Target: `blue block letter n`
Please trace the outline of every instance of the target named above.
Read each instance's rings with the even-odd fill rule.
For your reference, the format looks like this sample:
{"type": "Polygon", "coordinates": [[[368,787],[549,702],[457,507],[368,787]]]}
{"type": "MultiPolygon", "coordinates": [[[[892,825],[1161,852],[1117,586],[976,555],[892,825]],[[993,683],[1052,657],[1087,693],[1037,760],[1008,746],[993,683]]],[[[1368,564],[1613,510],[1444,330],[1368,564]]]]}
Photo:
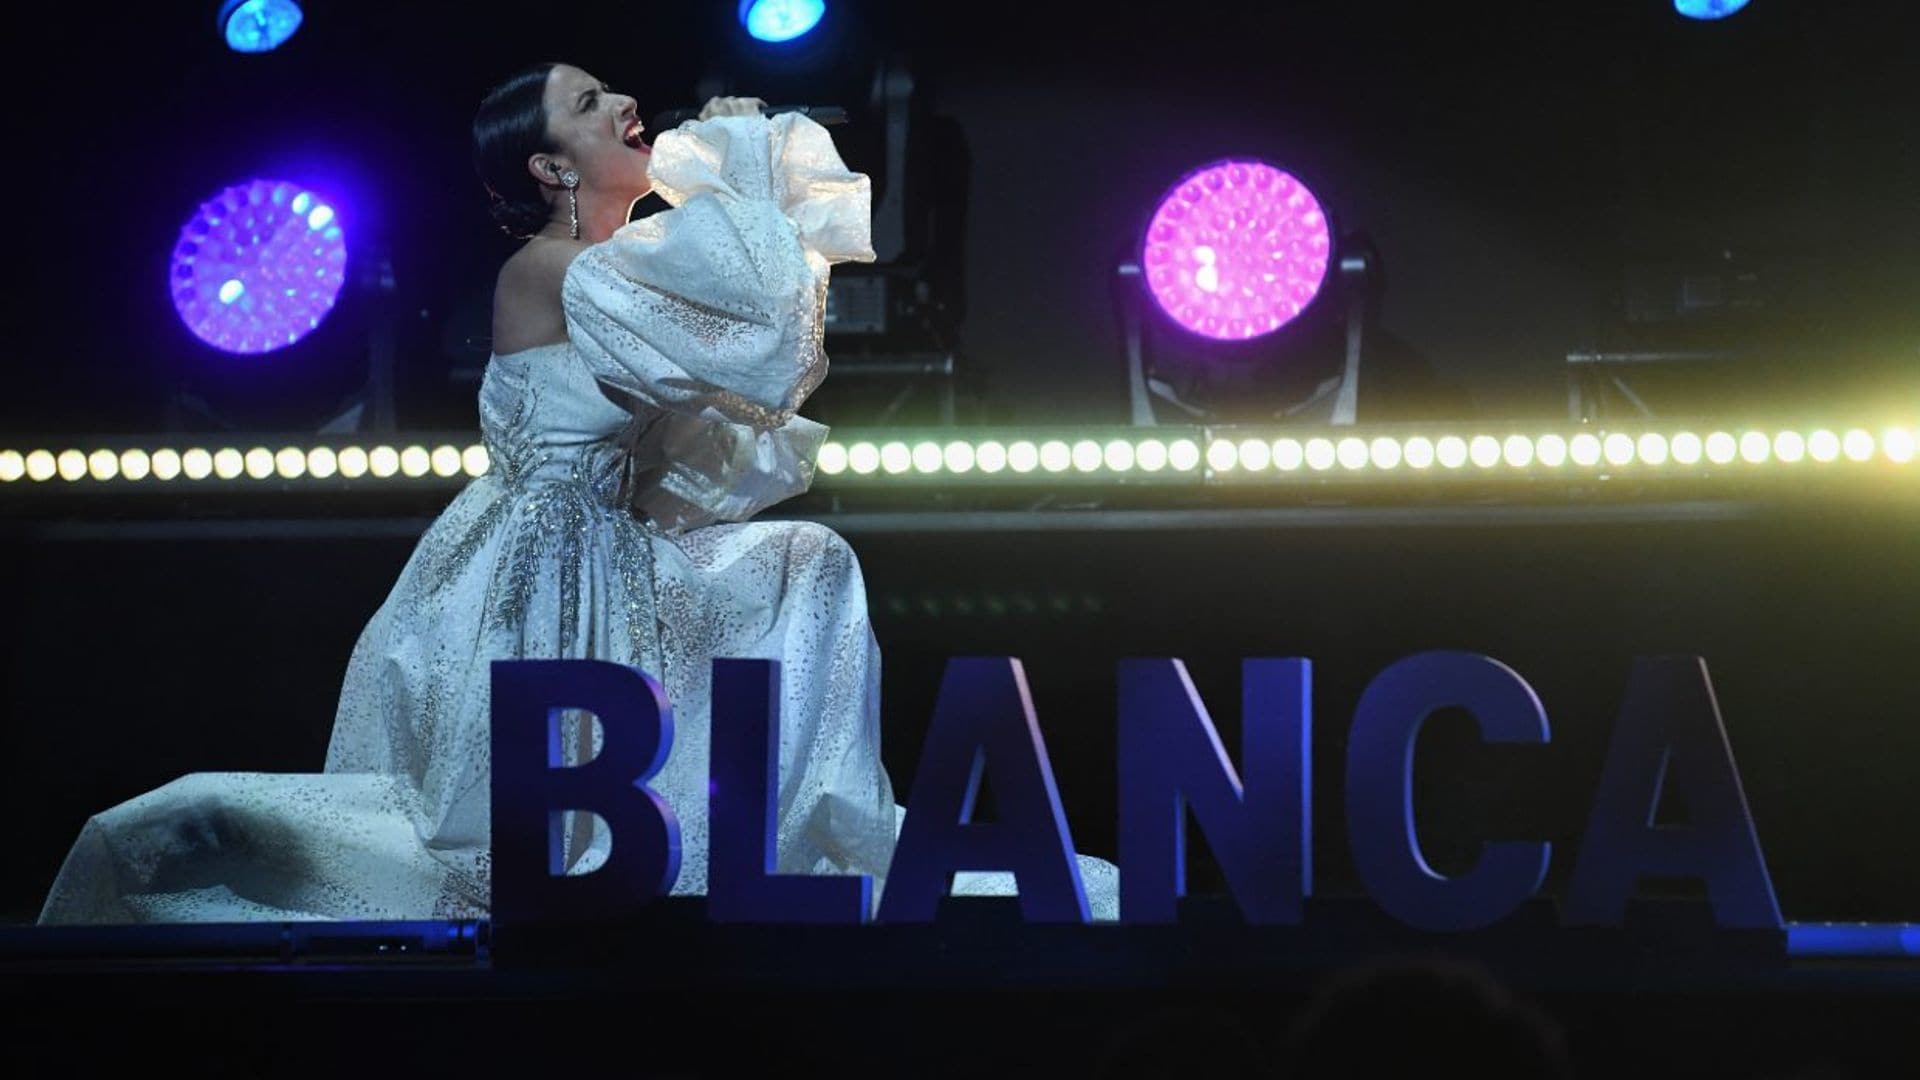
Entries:
{"type": "Polygon", "coordinates": [[[1120,864],[1121,916],[1128,923],[1175,922],[1178,898],[1185,895],[1185,835],[1188,808],[1207,839],[1244,917],[1251,924],[1298,925],[1310,886],[1310,663],[1302,659],[1249,659],[1243,664],[1242,776],[1237,774],[1182,662],[1174,659],[1141,659],[1121,663],[1119,687],[1120,864]]]}

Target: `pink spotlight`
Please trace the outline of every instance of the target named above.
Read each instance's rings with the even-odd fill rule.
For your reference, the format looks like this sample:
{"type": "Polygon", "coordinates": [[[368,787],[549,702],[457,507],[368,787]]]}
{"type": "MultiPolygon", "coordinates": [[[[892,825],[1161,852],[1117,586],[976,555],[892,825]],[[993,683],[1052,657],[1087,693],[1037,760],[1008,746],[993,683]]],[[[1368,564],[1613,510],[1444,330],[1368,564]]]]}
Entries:
{"type": "Polygon", "coordinates": [[[1193,333],[1219,340],[1246,340],[1274,332],[1298,316],[1317,295],[1326,276],[1331,246],[1330,228],[1320,202],[1304,184],[1287,172],[1258,161],[1223,160],[1202,167],[1180,180],[1159,204],[1147,228],[1142,259],[1148,288],[1158,304],[1174,321],[1193,333]]]}

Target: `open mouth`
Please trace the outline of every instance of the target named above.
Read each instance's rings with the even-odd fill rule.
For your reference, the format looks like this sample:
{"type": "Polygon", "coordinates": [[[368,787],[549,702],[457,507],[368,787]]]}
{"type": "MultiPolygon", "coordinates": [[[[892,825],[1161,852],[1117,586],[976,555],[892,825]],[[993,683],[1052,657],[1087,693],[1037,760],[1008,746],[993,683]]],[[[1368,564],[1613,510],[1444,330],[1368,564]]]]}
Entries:
{"type": "Polygon", "coordinates": [[[622,131],[621,138],[624,143],[631,148],[642,150],[648,149],[643,139],[644,127],[637,119],[630,122],[622,131]]]}

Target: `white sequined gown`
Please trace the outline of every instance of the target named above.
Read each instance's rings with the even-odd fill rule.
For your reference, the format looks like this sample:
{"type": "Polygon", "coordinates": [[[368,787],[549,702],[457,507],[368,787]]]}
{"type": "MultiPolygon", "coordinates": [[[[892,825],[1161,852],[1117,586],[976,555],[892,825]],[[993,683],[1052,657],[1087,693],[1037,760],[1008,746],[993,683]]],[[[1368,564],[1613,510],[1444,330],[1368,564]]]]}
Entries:
{"type": "MultiPolygon", "coordinates": [[[[709,666],[713,657],[778,658],[784,680],[776,845],[782,871],[884,875],[900,820],[880,757],[879,663],[858,562],[837,534],[814,523],[746,519],[809,486],[824,428],[794,414],[826,372],[821,323],[829,264],[871,258],[868,178],[846,170],[824,128],[795,115],[714,119],[660,135],[650,165],[657,191],[676,208],[630,224],[578,256],[565,275],[563,297],[570,342],[492,357],[480,391],[481,428],[492,463],[430,527],[350,657],[324,774],[193,774],[89,819],[66,861],[41,914],[42,923],[328,918],[375,919],[484,916],[489,898],[489,664],[493,659],[590,657],[635,665],[663,681],[675,711],[675,743],[653,787],[674,807],[684,833],[679,894],[706,890],[709,666]]],[[[610,841],[593,818],[567,833],[576,871],[596,866],[610,841]]],[[[1112,917],[1112,867],[1083,859],[1096,911],[1112,917]]],[[[959,892],[1010,893],[1006,875],[963,875],[959,892]]]]}

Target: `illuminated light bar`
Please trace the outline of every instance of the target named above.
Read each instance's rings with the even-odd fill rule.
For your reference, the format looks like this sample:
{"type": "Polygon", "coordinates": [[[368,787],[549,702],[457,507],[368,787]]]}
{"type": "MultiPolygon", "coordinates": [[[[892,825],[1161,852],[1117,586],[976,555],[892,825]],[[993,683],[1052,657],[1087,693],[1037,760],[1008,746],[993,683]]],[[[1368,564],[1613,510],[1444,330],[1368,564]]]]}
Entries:
{"type": "Polygon", "coordinates": [[[1369,452],[1367,443],[1363,439],[1349,437],[1341,439],[1336,445],[1336,458],[1342,467],[1350,471],[1358,471],[1366,468],[1369,463],[1369,452]]]}
{"type": "Polygon", "coordinates": [[[442,445],[434,448],[429,455],[429,465],[434,475],[445,478],[459,476],[463,471],[462,454],[460,448],[449,445],[442,445]]]}
{"type": "MultiPolygon", "coordinates": [[[[1203,426],[968,433],[957,429],[857,434],[824,442],[816,458],[815,481],[819,487],[942,485],[1286,486],[1367,483],[1499,483],[1505,478],[1711,477],[1867,475],[1914,463],[1920,452],[1920,427],[1810,426],[1803,428],[1730,427],[1681,430],[1576,428],[1562,431],[1413,430],[1406,426],[1309,430],[1203,426]]],[[[222,445],[128,445],[128,439],[84,439],[38,446],[0,446],[0,493],[70,489],[163,491],[202,486],[291,490],[318,485],[454,487],[490,473],[492,464],[485,446],[463,439],[417,435],[394,444],[259,438],[222,445]]]]}
{"type": "Polygon", "coordinates": [[[1523,435],[1516,434],[1508,437],[1502,445],[1502,456],[1506,464],[1512,468],[1523,469],[1531,465],[1535,458],[1535,446],[1533,440],[1523,435]]]}
{"type": "Polygon", "coordinates": [[[1542,435],[1534,444],[1534,458],[1542,465],[1549,468],[1558,468],[1566,464],[1569,456],[1569,444],[1565,438],[1556,434],[1542,435]]]}
{"type": "Polygon", "coordinates": [[[1684,466],[1697,465],[1702,459],[1704,452],[1704,443],[1700,436],[1690,431],[1684,431],[1674,435],[1669,444],[1669,449],[1675,462],[1684,466]]]}
{"type": "Polygon", "coordinates": [[[1403,457],[1408,466],[1417,470],[1428,470],[1435,462],[1435,447],[1431,440],[1423,436],[1416,436],[1406,440],[1403,447],[1403,457]]]}
{"type": "Polygon", "coordinates": [[[1374,438],[1369,445],[1369,451],[1371,462],[1376,469],[1389,470],[1396,468],[1404,456],[1402,447],[1398,440],[1387,437],[1374,438]]]}
{"type": "Polygon", "coordinates": [[[1893,428],[1884,433],[1882,443],[1886,455],[1889,460],[1901,464],[1911,463],[1914,459],[1916,451],[1916,440],[1914,431],[1903,428],[1893,428]]]}
{"type": "Polygon", "coordinates": [[[1478,435],[1469,440],[1469,458],[1475,466],[1484,469],[1493,468],[1501,463],[1501,442],[1490,436],[1478,435]]]}

